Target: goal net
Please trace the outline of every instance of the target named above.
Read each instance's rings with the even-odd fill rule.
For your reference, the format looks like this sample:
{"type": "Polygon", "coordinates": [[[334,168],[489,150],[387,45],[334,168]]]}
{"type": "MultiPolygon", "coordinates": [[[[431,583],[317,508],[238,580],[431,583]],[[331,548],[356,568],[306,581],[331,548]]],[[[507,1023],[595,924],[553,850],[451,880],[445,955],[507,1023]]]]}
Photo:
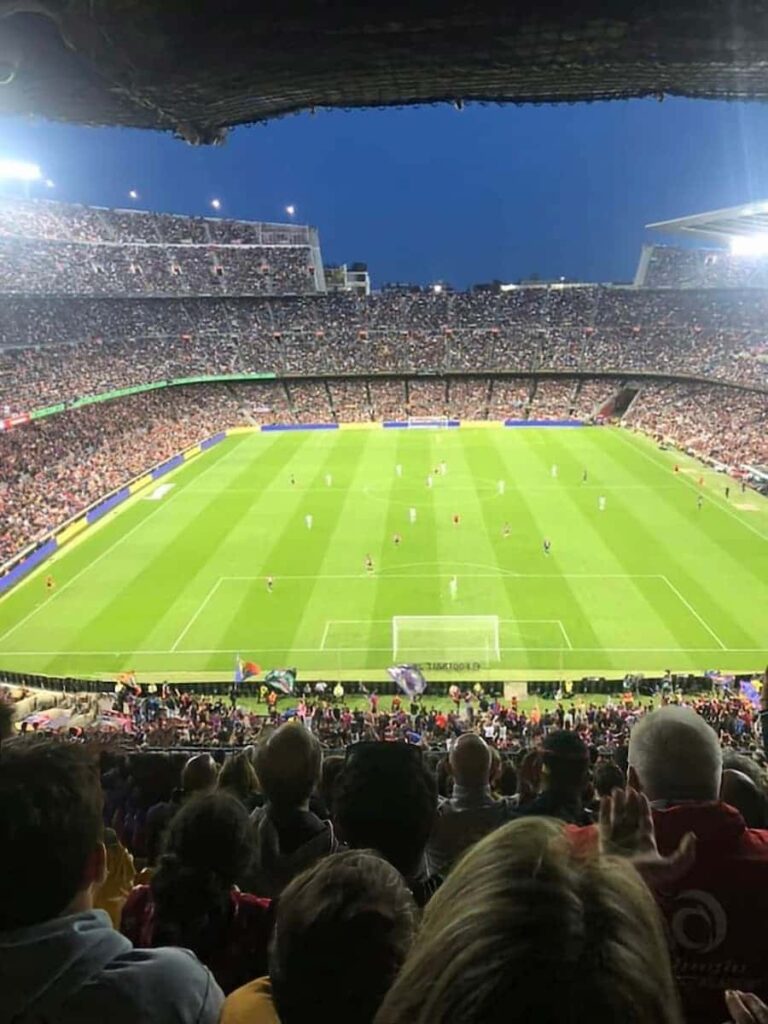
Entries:
{"type": "Polygon", "coordinates": [[[409,416],[407,421],[410,428],[439,428],[448,426],[449,420],[448,416],[435,416],[429,417],[413,416],[409,416]]]}
{"type": "Polygon", "coordinates": [[[500,661],[499,620],[498,616],[395,616],[392,620],[392,644],[394,660],[408,662],[431,661],[476,661],[484,664],[500,661]]]}

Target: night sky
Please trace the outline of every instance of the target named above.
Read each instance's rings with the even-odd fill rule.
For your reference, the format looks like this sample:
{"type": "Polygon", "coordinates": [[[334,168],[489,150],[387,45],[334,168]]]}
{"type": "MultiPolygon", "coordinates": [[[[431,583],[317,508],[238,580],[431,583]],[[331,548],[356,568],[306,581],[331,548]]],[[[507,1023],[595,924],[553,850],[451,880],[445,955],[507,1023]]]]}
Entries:
{"type": "Polygon", "coordinates": [[[393,281],[426,283],[441,280],[458,287],[496,278],[509,282],[532,275],[593,281],[628,281],[633,275],[646,223],[768,197],[768,105],[675,100],[534,107],[469,106],[459,112],[448,106],[384,111],[318,112],[235,130],[222,148],[193,148],[166,135],[119,129],[95,129],[11,120],[0,121],[0,156],[37,161],[56,188],[35,187],[32,193],[71,201],[193,214],[211,214],[210,199],[221,198],[221,215],[260,220],[286,220],[285,205],[296,204],[296,220],[318,226],[326,262],[367,261],[375,285],[393,281]],[[137,188],[140,200],[132,204],[126,193],[137,188]]]}

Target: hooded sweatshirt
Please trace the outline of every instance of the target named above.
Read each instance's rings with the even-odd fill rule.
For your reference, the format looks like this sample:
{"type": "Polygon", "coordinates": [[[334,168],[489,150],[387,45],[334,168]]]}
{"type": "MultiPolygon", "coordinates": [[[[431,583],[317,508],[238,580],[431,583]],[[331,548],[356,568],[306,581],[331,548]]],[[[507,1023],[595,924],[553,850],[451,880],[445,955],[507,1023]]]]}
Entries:
{"type": "Polygon", "coordinates": [[[39,924],[0,933],[0,1024],[86,1024],[92,1022],[127,1024],[216,1024],[224,996],[208,970],[187,950],[167,948],[135,950],[130,941],[112,928],[108,914],[100,909],[55,918],[39,924]]]}

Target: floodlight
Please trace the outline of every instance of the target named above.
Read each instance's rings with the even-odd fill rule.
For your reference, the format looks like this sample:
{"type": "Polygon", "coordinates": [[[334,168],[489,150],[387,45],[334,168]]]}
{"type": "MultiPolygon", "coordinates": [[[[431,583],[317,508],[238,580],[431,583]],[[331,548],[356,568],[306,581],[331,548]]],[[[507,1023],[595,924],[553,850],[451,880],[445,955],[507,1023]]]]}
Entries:
{"type": "Polygon", "coordinates": [[[730,247],[731,253],[735,255],[756,256],[768,254],[768,234],[758,234],[747,236],[735,236],[730,239],[730,247]]]}
{"type": "Polygon", "coordinates": [[[295,215],[296,210],[294,204],[290,204],[285,207],[285,212],[291,217],[295,215]]]}
{"type": "Polygon", "coordinates": [[[435,294],[439,294],[442,292],[443,288],[442,284],[437,283],[433,285],[433,291],[435,294]]]}
{"type": "Polygon", "coordinates": [[[40,180],[42,176],[41,170],[38,165],[19,160],[0,158],[0,179],[21,181],[26,182],[31,182],[40,180]]]}
{"type": "Polygon", "coordinates": [[[219,210],[221,206],[221,202],[218,198],[214,198],[211,202],[211,205],[213,209],[219,210]]]}
{"type": "Polygon", "coordinates": [[[137,190],[133,189],[130,189],[128,194],[130,199],[135,200],[139,198],[137,190]]]}

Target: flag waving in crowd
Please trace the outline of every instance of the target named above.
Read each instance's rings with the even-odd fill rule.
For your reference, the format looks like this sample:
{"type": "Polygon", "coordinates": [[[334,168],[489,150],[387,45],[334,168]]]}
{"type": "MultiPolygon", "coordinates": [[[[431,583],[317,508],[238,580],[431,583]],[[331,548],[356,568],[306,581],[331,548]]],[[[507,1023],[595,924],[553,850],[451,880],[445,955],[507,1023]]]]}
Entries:
{"type": "Polygon", "coordinates": [[[259,665],[251,661],[244,661],[238,654],[235,660],[235,665],[233,681],[237,685],[248,679],[260,675],[261,669],[259,665]]]}
{"type": "Polygon", "coordinates": [[[388,673],[394,682],[398,685],[408,698],[412,699],[423,694],[425,692],[427,684],[423,674],[419,668],[414,665],[403,664],[388,668],[388,673]]]}
{"type": "Polygon", "coordinates": [[[265,685],[271,689],[283,695],[292,695],[294,691],[296,676],[296,669],[273,669],[268,672],[264,679],[265,685]]]}

